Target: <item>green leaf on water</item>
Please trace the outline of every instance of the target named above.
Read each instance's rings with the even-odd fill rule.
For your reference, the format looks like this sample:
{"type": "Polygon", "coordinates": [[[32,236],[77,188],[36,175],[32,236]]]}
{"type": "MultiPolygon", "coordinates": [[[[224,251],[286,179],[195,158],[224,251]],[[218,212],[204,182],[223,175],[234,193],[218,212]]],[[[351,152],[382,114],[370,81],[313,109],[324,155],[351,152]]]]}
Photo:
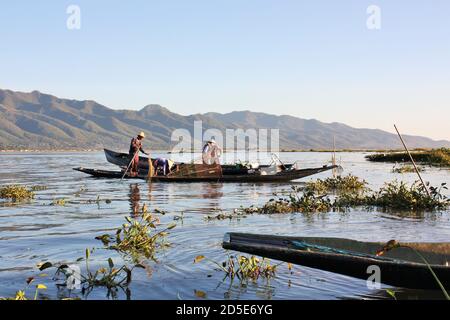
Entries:
{"type": "Polygon", "coordinates": [[[393,290],[387,289],[386,288],[386,293],[392,297],[393,299],[397,300],[396,295],[396,294],[393,290]]]}
{"type": "Polygon", "coordinates": [[[44,262],[46,263],[40,263],[36,266],[38,267],[40,271],[42,271],[53,266],[52,263],[48,262],[44,262]]]}
{"type": "Polygon", "coordinates": [[[110,258],[108,258],[108,263],[110,268],[112,269],[114,266],[113,260],[110,258]]]}

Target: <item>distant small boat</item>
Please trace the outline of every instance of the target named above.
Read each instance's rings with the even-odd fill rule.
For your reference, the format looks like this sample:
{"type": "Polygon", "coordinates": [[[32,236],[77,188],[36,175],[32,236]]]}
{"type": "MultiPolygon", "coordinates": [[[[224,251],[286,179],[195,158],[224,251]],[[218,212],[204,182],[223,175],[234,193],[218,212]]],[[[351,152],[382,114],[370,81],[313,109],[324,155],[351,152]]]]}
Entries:
{"type": "MultiPolygon", "coordinates": [[[[427,289],[434,289],[439,290],[439,286],[425,263],[417,255],[414,251],[408,248],[397,248],[387,252],[381,258],[374,254],[383,247],[384,243],[368,242],[362,242],[353,240],[336,238],[302,237],[291,237],[237,233],[226,233],[224,239],[223,248],[247,253],[341,274],[367,280],[371,274],[367,269],[371,266],[378,266],[380,270],[381,283],[399,287],[427,289]]],[[[402,243],[415,249],[423,255],[443,285],[448,289],[450,288],[450,242],[446,243],[402,243]]]]}

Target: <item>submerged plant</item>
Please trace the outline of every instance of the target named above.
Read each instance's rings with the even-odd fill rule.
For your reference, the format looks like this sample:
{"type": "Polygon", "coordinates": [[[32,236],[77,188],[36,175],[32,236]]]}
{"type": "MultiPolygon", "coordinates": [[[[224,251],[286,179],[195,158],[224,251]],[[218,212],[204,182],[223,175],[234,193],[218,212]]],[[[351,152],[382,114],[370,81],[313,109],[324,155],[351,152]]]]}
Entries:
{"type": "Polygon", "coordinates": [[[24,186],[18,185],[7,185],[5,186],[0,188],[0,198],[7,199],[9,199],[14,202],[29,200],[33,199],[35,195],[33,191],[24,186]]]}
{"type": "Polygon", "coordinates": [[[176,224],[171,224],[167,227],[161,230],[157,230],[159,219],[147,212],[146,206],[143,206],[142,215],[138,218],[125,217],[126,221],[116,232],[114,235],[105,234],[96,238],[97,240],[101,240],[108,249],[118,250],[117,251],[128,254],[135,260],[139,261],[139,257],[143,256],[146,258],[150,258],[155,260],[154,255],[158,249],[170,245],[164,241],[165,237],[168,233],[168,231],[174,228],[176,224]]]}

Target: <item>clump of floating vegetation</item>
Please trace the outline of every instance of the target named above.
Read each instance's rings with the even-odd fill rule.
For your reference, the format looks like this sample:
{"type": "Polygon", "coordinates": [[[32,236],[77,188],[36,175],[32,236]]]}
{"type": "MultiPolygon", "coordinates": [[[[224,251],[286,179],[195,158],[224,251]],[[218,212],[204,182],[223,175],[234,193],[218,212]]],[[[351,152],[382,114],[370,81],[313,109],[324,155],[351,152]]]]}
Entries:
{"type": "Polygon", "coordinates": [[[230,220],[235,219],[246,218],[246,216],[244,212],[240,211],[237,209],[236,209],[231,213],[221,212],[217,214],[213,215],[207,215],[204,219],[208,221],[217,220],[230,220]]]}
{"type": "Polygon", "coordinates": [[[368,194],[347,194],[336,198],[334,207],[347,207],[364,206],[379,207],[387,209],[394,209],[414,211],[429,210],[446,210],[450,205],[450,200],[446,196],[442,194],[442,189],[447,189],[446,183],[441,184],[440,188],[428,186],[430,194],[429,196],[424,186],[418,181],[409,186],[405,182],[401,182],[395,181],[387,183],[377,192],[371,192],[368,194]]]}
{"type": "Polygon", "coordinates": [[[111,297],[116,298],[120,288],[126,295],[129,299],[130,293],[128,286],[132,279],[132,272],[136,267],[143,268],[145,267],[140,264],[135,264],[132,268],[126,265],[116,266],[111,258],[107,258],[108,267],[100,267],[95,272],[91,271],[90,264],[90,257],[93,250],[86,249],[84,258],[77,259],[77,263],[85,259],[85,273],[75,275],[73,267],[70,267],[66,264],[54,264],[50,262],[41,263],[37,266],[40,271],[51,268],[56,268],[54,279],[57,280],[64,280],[60,283],[56,285],[60,287],[68,287],[68,289],[73,289],[78,282],[80,286],[82,294],[87,296],[95,287],[103,287],[107,288],[107,297],[111,297]]]}
{"type": "Polygon", "coordinates": [[[286,197],[281,197],[277,199],[271,199],[262,206],[260,207],[253,205],[247,208],[241,207],[240,210],[243,214],[268,214],[283,213],[304,212],[302,213],[311,212],[328,212],[332,207],[332,202],[330,198],[325,195],[317,195],[312,191],[306,191],[300,195],[300,190],[298,187],[292,186],[293,191],[286,197]]]}
{"type": "MultiPolygon", "coordinates": [[[[31,277],[26,280],[26,287],[22,290],[18,290],[15,295],[14,297],[0,297],[0,300],[31,300],[29,299],[31,298],[27,297],[26,292],[30,285],[34,282],[34,279],[35,278],[31,277]]],[[[37,300],[39,290],[45,290],[48,288],[43,284],[37,284],[36,283],[34,296],[33,300],[37,300]]]]}
{"type": "MultiPolygon", "coordinates": [[[[220,271],[224,272],[225,276],[230,278],[233,280],[236,276],[241,281],[246,281],[250,280],[256,282],[261,277],[267,279],[275,277],[277,267],[282,263],[275,265],[271,265],[270,260],[263,258],[261,259],[254,256],[249,257],[242,255],[235,256],[230,254],[227,259],[221,263],[209,259],[202,255],[198,255],[194,260],[194,263],[198,263],[204,260],[208,261],[217,266],[220,271]]],[[[288,269],[292,268],[291,264],[288,264],[288,269]]]]}
{"type": "Polygon", "coordinates": [[[31,186],[30,190],[34,192],[47,190],[48,188],[47,186],[43,185],[38,185],[34,186],[31,186]]]}
{"type": "Polygon", "coordinates": [[[59,198],[61,199],[54,199],[52,203],[51,204],[51,205],[56,206],[65,206],[66,204],[66,200],[63,198],[59,198]]]}
{"type": "Polygon", "coordinates": [[[434,187],[427,184],[429,194],[424,186],[418,181],[410,185],[396,181],[387,183],[377,191],[373,191],[364,186],[362,190],[350,190],[342,191],[333,199],[325,194],[317,195],[315,191],[306,189],[301,193],[301,188],[293,186],[292,191],[287,197],[281,197],[277,199],[271,199],[262,206],[251,206],[246,208],[242,207],[238,210],[245,214],[252,214],[257,213],[261,214],[290,213],[298,212],[305,213],[328,212],[334,210],[341,211],[351,207],[379,207],[385,209],[392,209],[410,211],[420,211],[427,210],[431,211],[440,210],[444,210],[450,207],[450,200],[441,191],[448,188],[444,182],[440,187],[434,187]]]}
{"type": "Polygon", "coordinates": [[[440,187],[427,186],[429,190],[430,194],[429,196],[424,186],[418,181],[417,181],[410,186],[403,182],[393,181],[395,182],[386,183],[373,198],[375,199],[375,206],[397,209],[418,210],[442,210],[447,208],[450,204],[450,200],[446,196],[442,194],[442,189],[447,189],[446,183],[442,183],[440,187]]]}
{"type": "MultiPolygon", "coordinates": [[[[415,173],[416,171],[413,165],[402,165],[400,166],[394,166],[392,170],[393,173],[415,173]]],[[[424,170],[422,167],[418,166],[417,165],[417,169],[419,172],[423,172],[424,170]]]]}
{"type": "Polygon", "coordinates": [[[157,230],[157,226],[159,223],[159,218],[155,217],[147,211],[147,207],[143,205],[142,214],[137,218],[126,217],[126,222],[118,229],[114,235],[105,234],[101,236],[96,237],[97,240],[101,240],[108,249],[112,249],[130,255],[134,261],[138,261],[141,256],[155,260],[154,255],[158,249],[169,246],[169,243],[165,241],[165,237],[168,233],[168,231],[172,229],[177,225],[173,223],[161,230],[157,230]]]}
{"type": "Polygon", "coordinates": [[[22,201],[26,200],[30,200],[34,198],[35,194],[33,191],[25,186],[17,185],[7,185],[0,188],[0,198],[7,199],[9,199],[14,202],[22,201]]]}
{"type": "Polygon", "coordinates": [[[312,191],[318,194],[324,194],[332,192],[347,192],[362,191],[366,189],[367,183],[366,181],[359,178],[350,174],[346,176],[340,176],[324,179],[318,179],[314,181],[307,182],[305,189],[307,191],[312,191]]]}
{"type": "MultiPolygon", "coordinates": [[[[441,148],[439,149],[435,149],[420,151],[416,151],[410,153],[415,161],[430,165],[437,166],[450,166],[450,148],[441,148]]],[[[410,158],[406,152],[392,152],[388,153],[379,153],[366,156],[366,160],[377,162],[410,162],[410,158]]]]}

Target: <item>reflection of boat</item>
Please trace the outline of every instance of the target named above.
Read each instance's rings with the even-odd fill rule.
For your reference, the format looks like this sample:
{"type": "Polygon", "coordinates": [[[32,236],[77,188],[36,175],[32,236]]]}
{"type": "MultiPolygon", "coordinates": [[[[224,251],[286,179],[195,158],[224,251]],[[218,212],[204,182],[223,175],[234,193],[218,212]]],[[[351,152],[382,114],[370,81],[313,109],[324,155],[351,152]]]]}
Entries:
{"type": "MultiPolygon", "coordinates": [[[[400,287],[430,289],[439,289],[438,285],[427,266],[412,249],[400,247],[387,252],[380,258],[374,254],[383,247],[384,243],[364,242],[346,239],[306,237],[289,237],[265,235],[259,235],[236,233],[226,233],[223,243],[224,248],[261,256],[350,276],[367,280],[374,271],[370,272],[370,266],[378,266],[380,270],[380,281],[386,284],[400,287]]],[[[402,243],[417,250],[428,262],[439,279],[446,288],[450,288],[450,243],[402,243]]]]}

